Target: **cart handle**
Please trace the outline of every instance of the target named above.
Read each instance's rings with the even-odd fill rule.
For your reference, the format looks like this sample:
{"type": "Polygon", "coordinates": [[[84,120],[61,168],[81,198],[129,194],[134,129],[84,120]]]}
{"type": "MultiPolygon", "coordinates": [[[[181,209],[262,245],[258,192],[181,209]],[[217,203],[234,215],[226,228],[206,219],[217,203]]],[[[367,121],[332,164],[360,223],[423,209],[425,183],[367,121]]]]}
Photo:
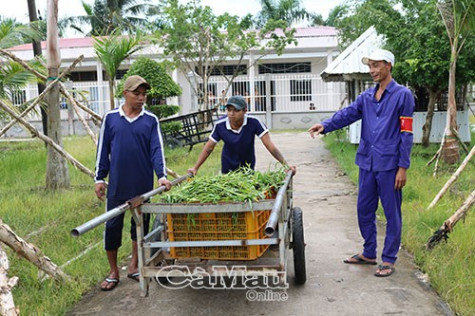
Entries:
{"type": "Polygon", "coordinates": [[[270,237],[274,234],[277,224],[279,216],[279,214],[283,201],[285,192],[286,192],[293,174],[292,170],[289,170],[282,186],[279,190],[276,197],[275,202],[269,217],[267,224],[265,228],[265,234],[270,237]]]}
{"type": "MultiPolygon", "coordinates": [[[[106,212],[71,230],[71,234],[73,237],[77,237],[107,221],[125,212],[129,209],[134,208],[142,204],[153,196],[161,193],[165,191],[166,188],[163,184],[162,186],[138,196],[131,199],[119,206],[106,212]]],[[[194,176],[190,173],[175,179],[171,182],[172,186],[176,185],[189,178],[194,176]]]]}

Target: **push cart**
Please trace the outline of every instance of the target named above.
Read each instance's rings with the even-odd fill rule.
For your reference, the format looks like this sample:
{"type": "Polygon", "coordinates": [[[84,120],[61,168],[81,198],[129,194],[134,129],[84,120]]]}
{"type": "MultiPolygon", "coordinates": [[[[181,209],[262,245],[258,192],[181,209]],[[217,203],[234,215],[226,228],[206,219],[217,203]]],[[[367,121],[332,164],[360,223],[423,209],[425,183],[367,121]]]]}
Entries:
{"type": "Polygon", "coordinates": [[[166,131],[162,131],[162,135],[167,146],[172,148],[185,146],[189,146],[190,151],[195,144],[206,142],[210,133],[214,126],[214,122],[219,119],[218,110],[214,108],[194,112],[169,118],[161,119],[159,123],[164,124],[174,122],[180,123],[180,127],[178,130],[166,131]]]}
{"type": "MultiPolygon", "coordinates": [[[[289,248],[293,250],[295,284],[304,284],[306,279],[305,249],[302,210],[293,206],[292,185],[292,173],[290,170],[275,197],[251,203],[180,204],[144,203],[151,197],[164,191],[162,187],[131,200],[126,204],[108,212],[74,229],[71,234],[76,237],[103,222],[108,213],[131,209],[136,222],[141,295],[147,297],[151,280],[164,284],[176,278],[181,280],[206,278],[210,277],[214,280],[233,280],[232,285],[236,285],[236,279],[255,280],[258,276],[261,280],[271,280],[273,288],[288,288],[287,276],[289,248]],[[155,220],[152,230],[144,237],[143,228],[143,214],[155,214],[155,220]]],[[[228,286],[224,283],[213,281],[208,286],[228,286]]],[[[171,184],[177,184],[189,176],[185,176],[174,180],[171,184]]],[[[181,281],[178,284],[188,284],[181,281]]],[[[204,279],[202,283],[208,282],[204,279]]]]}

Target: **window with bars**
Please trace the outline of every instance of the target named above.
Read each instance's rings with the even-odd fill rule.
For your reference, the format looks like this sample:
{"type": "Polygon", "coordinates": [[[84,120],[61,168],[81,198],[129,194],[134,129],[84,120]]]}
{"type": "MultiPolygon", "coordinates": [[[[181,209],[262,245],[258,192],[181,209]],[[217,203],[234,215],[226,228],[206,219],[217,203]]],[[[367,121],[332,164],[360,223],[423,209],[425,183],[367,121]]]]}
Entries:
{"type": "MultiPolygon", "coordinates": [[[[223,65],[218,67],[214,67],[211,71],[210,75],[213,76],[223,76],[221,75],[227,76],[231,76],[235,74],[236,73],[240,75],[246,75],[247,73],[247,66],[245,65],[223,65]]],[[[196,66],[195,71],[197,72],[198,68],[196,66]]]]}
{"type": "Polygon", "coordinates": [[[312,95],[311,97],[312,91],[311,80],[290,80],[290,87],[291,101],[311,101],[312,99],[312,95]]]}
{"type": "Polygon", "coordinates": [[[259,74],[265,74],[269,73],[273,74],[290,73],[311,73],[311,62],[304,62],[302,63],[282,63],[262,64],[258,66],[259,74]]]}
{"type": "Polygon", "coordinates": [[[13,91],[11,95],[12,103],[15,105],[19,105],[17,106],[24,104],[26,101],[26,91],[24,90],[15,90],[17,91],[13,91]]]}

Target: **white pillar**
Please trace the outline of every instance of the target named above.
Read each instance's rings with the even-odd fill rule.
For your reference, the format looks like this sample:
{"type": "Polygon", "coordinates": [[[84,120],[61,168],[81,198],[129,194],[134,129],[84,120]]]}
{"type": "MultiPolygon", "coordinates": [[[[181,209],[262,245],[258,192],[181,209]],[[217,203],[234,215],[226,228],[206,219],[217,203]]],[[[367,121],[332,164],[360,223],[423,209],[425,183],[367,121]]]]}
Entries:
{"type": "Polygon", "coordinates": [[[106,106],[107,103],[104,97],[104,93],[103,88],[104,88],[103,75],[103,70],[101,62],[97,62],[96,66],[98,90],[99,113],[98,114],[102,116],[103,116],[105,112],[110,108],[106,106]]]}
{"type": "Polygon", "coordinates": [[[254,58],[254,54],[251,52],[249,56],[249,70],[248,74],[249,82],[249,90],[250,103],[251,111],[255,111],[255,84],[255,73],[254,58]]]}

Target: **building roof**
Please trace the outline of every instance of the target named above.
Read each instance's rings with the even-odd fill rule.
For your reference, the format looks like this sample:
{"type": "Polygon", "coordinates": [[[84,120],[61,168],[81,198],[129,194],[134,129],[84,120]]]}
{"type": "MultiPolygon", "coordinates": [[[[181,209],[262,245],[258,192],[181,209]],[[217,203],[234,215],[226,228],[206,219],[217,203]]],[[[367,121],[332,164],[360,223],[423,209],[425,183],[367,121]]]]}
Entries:
{"type": "MultiPolygon", "coordinates": [[[[58,41],[59,48],[70,48],[89,47],[93,46],[93,38],[91,37],[85,37],[81,38],[59,38],[59,43],[58,41]]],[[[8,50],[12,51],[16,51],[33,50],[32,45],[30,42],[29,44],[25,44],[14,46],[8,49],[8,50]]],[[[42,41],[41,43],[42,49],[46,49],[46,41],[42,41]]]]}
{"type": "Polygon", "coordinates": [[[333,61],[329,64],[321,74],[322,79],[325,81],[337,81],[350,80],[354,78],[360,78],[369,77],[368,71],[368,67],[361,62],[362,57],[366,56],[375,49],[382,47],[384,41],[382,36],[377,34],[376,29],[372,26],[368,29],[349,46],[333,61]]]}
{"type": "MultiPolygon", "coordinates": [[[[296,31],[294,35],[296,38],[313,37],[336,36],[337,32],[336,28],[332,27],[324,26],[317,26],[313,27],[304,27],[296,28],[296,31]]],[[[91,37],[84,37],[82,38],[59,38],[58,44],[60,49],[68,48],[91,47],[93,46],[94,39],[91,37]]],[[[11,47],[7,50],[14,51],[19,51],[32,50],[32,44],[31,43],[11,47]]],[[[46,49],[46,40],[41,42],[42,49],[46,49]]],[[[281,30],[277,30],[276,34],[283,33],[281,30]]]]}

